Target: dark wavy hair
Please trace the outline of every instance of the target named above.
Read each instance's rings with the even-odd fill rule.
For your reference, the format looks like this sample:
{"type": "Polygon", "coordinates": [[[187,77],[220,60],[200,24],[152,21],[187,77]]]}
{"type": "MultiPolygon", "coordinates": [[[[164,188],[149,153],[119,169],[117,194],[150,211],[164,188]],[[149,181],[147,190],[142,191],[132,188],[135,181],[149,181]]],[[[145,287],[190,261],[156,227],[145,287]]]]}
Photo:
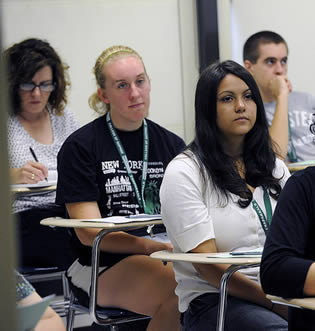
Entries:
{"type": "Polygon", "coordinates": [[[4,58],[6,59],[8,66],[8,81],[9,97],[11,102],[13,114],[18,114],[21,110],[20,106],[21,102],[19,92],[19,85],[22,83],[30,82],[35,74],[45,66],[51,66],[53,77],[53,81],[55,85],[55,89],[51,93],[48,102],[57,115],[62,115],[67,102],[67,90],[70,86],[70,82],[68,72],[68,66],[62,62],[59,56],[47,41],[31,38],[15,44],[4,51],[4,58]]]}
{"type": "Polygon", "coordinates": [[[275,167],[276,157],[272,147],[272,143],[269,135],[268,126],[263,103],[256,82],[250,73],[244,67],[233,61],[229,60],[221,63],[215,63],[207,67],[202,73],[197,84],[195,99],[195,137],[185,153],[189,155],[192,151],[200,168],[203,179],[207,184],[209,177],[217,190],[226,198],[225,203],[227,203],[230,192],[239,196],[238,204],[243,208],[247,207],[252,200],[252,193],[247,186],[247,184],[253,187],[262,186],[268,188],[271,196],[277,200],[281,191],[281,187],[277,178],[273,177],[272,173],[275,167]],[[227,74],[235,75],[245,82],[251,91],[253,99],[257,107],[257,116],[256,121],[253,127],[246,135],[244,141],[243,155],[242,155],[245,168],[245,181],[240,175],[236,167],[234,160],[224,152],[220,139],[220,131],[217,125],[217,93],[219,84],[227,74]]]}

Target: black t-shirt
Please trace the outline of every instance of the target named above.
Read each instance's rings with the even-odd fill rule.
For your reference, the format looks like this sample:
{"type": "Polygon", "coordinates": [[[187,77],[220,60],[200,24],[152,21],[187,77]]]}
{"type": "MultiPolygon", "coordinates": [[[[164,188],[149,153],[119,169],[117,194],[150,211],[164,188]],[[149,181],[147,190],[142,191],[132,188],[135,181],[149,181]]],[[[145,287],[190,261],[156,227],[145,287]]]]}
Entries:
{"type": "MultiPolygon", "coordinates": [[[[77,202],[97,201],[102,217],[143,213],[143,209],[139,205],[135,193],[122,160],[113,141],[107,126],[105,116],[102,116],[73,133],[64,143],[58,155],[58,179],[56,203],[61,204],[77,202]]],[[[148,169],[144,197],[150,213],[160,213],[159,190],[167,164],[184,149],[185,143],[181,138],[155,123],[147,119],[149,138],[149,146],[148,169]]],[[[115,129],[126,152],[131,170],[140,191],[141,185],[143,150],[143,125],[137,131],[123,131],[115,129]]],[[[76,246],[80,262],[89,265],[91,256],[90,249],[76,242],[76,246]]],[[[101,265],[110,265],[113,258],[116,262],[116,254],[107,254],[101,257],[101,265]]],[[[127,255],[121,255],[118,260],[127,255]]]]}
{"type": "MultiPolygon", "coordinates": [[[[280,195],[266,240],[260,270],[263,289],[267,293],[289,298],[304,297],[303,289],[307,273],[311,264],[315,261],[315,167],[310,167],[305,170],[297,172],[290,177],[280,195]]],[[[315,329],[315,311],[290,308],[289,315],[289,330],[310,331],[315,329]]]]}

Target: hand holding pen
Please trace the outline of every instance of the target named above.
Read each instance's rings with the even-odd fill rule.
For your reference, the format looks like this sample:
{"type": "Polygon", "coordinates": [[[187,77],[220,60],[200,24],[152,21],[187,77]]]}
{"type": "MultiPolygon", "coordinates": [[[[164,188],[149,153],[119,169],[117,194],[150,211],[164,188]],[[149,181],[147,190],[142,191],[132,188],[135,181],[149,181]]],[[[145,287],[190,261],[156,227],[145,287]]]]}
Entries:
{"type": "Polygon", "coordinates": [[[40,181],[44,180],[48,175],[48,170],[46,166],[38,162],[31,160],[27,162],[21,167],[19,168],[10,168],[10,172],[11,182],[13,184],[35,184],[40,181]]]}
{"type": "MultiPolygon", "coordinates": [[[[29,147],[31,153],[33,157],[37,164],[36,164],[35,168],[38,168],[38,165],[40,165],[39,161],[33,149],[31,148],[33,147],[29,147]]],[[[45,180],[48,181],[46,173],[48,174],[48,171],[46,167],[42,165],[40,166],[43,166],[38,169],[39,170],[45,175],[45,180]],[[44,167],[43,169],[41,168],[44,167]]],[[[34,180],[35,180],[36,174],[32,172],[31,175],[31,179],[34,180]]]]}

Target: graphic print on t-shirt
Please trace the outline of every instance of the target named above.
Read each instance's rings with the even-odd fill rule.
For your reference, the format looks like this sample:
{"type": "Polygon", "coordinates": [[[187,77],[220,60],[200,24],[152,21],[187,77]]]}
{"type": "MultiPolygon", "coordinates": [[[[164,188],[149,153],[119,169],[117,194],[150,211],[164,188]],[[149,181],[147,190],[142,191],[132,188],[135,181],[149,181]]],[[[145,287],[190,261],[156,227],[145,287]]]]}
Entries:
{"type": "Polygon", "coordinates": [[[309,127],[311,123],[312,115],[312,114],[303,110],[293,110],[289,112],[289,118],[291,130],[294,132],[297,131],[301,134],[297,135],[295,134],[293,138],[293,142],[294,146],[302,146],[307,145],[313,142],[313,138],[311,132],[310,134],[309,127]]]}
{"type": "MultiPolygon", "coordinates": [[[[290,145],[292,140],[295,151],[296,151],[297,161],[315,160],[315,153],[313,136],[310,131],[309,127],[312,121],[312,115],[315,109],[315,97],[307,93],[297,92],[294,91],[290,93],[288,101],[288,108],[289,122],[291,130],[291,139],[288,147],[289,153],[293,149],[290,145]]],[[[273,119],[276,106],[276,103],[274,102],[264,103],[266,113],[269,125],[271,125],[273,119]]]]}
{"type": "Polygon", "coordinates": [[[160,214],[160,206],[159,193],[159,189],[158,182],[155,180],[148,180],[145,189],[145,196],[146,206],[149,214],[160,214]]]}
{"type": "Polygon", "coordinates": [[[105,184],[106,192],[108,194],[110,194],[120,192],[124,192],[128,191],[130,192],[133,190],[132,189],[129,177],[120,175],[120,176],[113,177],[112,179],[108,179],[105,184]]]}
{"type": "MultiPolygon", "coordinates": [[[[106,216],[118,215],[117,211],[119,210],[119,215],[129,215],[143,212],[140,208],[130,179],[123,163],[121,160],[101,161],[101,167],[103,175],[105,191],[107,199],[104,204],[107,207],[106,216]]],[[[159,189],[164,173],[164,169],[163,162],[159,161],[155,162],[148,162],[147,176],[145,188],[144,192],[144,196],[148,213],[152,214],[156,214],[160,213],[159,189]]],[[[138,186],[139,191],[141,191],[142,162],[129,160],[129,166],[138,186]]]]}

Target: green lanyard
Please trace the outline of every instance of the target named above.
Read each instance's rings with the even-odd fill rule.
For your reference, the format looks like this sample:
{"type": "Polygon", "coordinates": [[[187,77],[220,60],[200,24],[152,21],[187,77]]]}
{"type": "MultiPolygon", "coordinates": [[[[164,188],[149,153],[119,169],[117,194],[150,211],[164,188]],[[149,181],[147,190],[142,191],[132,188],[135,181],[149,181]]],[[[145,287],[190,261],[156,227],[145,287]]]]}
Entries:
{"type": "Polygon", "coordinates": [[[257,214],[262,226],[265,233],[266,235],[268,231],[271,223],[272,217],[272,208],[270,199],[269,194],[266,188],[264,188],[264,195],[263,195],[265,207],[266,208],[267,218],[262,210],[256,200],[252,200],[252,204],[254,209],[257,214]]]}
{"type": "Polygon", "coordinates": [[[143,121],[143,163],[142,167],[141,188],[141,195],[129,165],[129,162],[125,151],[111,120],[109,111],[106,116],[106,120],[110,133],[115,145],[118,152],[125,166],[128,175],[134,189],[139,206],[143,208],[145,213],[147,213],[147,210],[144,197],[144,192],[147,175],[148,164],[149,144],[149,137],[147,124],[145,118],[143,121]]]}
{"type": "Polygon", "coordinates": [[[295,147],[293,143],[292,137],[292,133],[290,124],[290,120],[288,120],[288,127],[289,139],[288,150],[287,155],[290,162],[296,162],[298,161],[295,147]]]}

